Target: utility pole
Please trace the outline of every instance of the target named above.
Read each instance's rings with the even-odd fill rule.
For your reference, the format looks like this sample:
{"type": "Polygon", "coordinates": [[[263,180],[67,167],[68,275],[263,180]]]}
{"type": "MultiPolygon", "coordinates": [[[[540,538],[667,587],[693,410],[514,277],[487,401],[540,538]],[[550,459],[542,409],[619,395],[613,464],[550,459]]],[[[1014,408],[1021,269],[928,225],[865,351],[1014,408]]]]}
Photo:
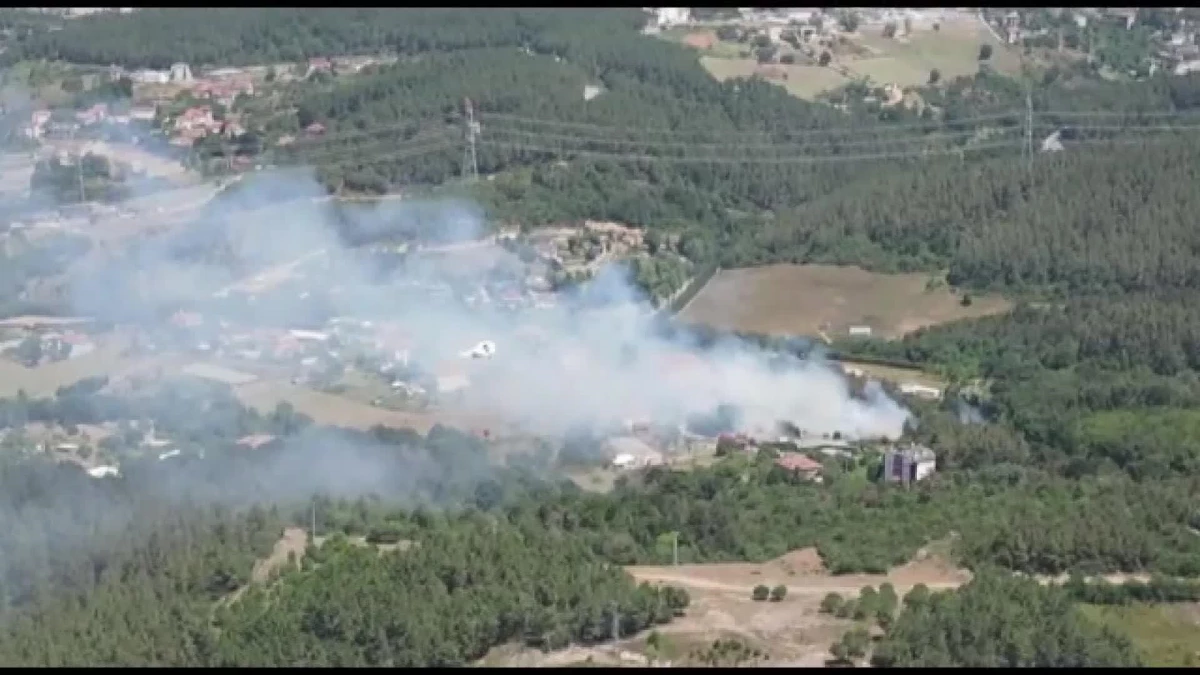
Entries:
{"type": "Polygon", "coordinates": [[[472,102],[469,98],[464,98],[466,146],[464,150],[464,155],[462,167],[462,177],[473,182],[478,179],[478,174],[476,144],[477,138],[480,131],[480,126],[475,120],[472,102]]]}
{"type": "Polygon", "coordinates": [[[81,151],[77,158],[77,175],[78,179],[81,204],[86,202],[86,193],[83,175],[83,155],[81,151]]]}
{"type": "Polygon", "coordinates": [[[1033,151],[1033,109],[1030,83],[1028,79],[1029,75],[1026,75],[1025,90],[1026,113],[1025,128],[1026,126],[1025,150],[1027,170],[1032,171],[1033,151]]]}

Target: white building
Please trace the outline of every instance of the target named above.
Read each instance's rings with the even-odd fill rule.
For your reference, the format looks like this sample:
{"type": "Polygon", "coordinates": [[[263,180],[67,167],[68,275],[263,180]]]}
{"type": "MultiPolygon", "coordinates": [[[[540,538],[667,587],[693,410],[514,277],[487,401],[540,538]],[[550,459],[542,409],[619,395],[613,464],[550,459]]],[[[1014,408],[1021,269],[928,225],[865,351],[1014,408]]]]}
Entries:
{"type": "Polygon", "coordinates": [[[870,326],[862,325],[849,326],[848,332],[851,337],[870,337],[872,333],[872,330],[870,326]]]}
{"type": "Polygon", "coordinates": [[[609,439],[605,444],[605,453],[612,457],[612,464],[615,468],[624,469],[628,468],[652,466],[664,464],[665,460],[661,453],[636,437],[628,436],[624,436],[609,439]]]}
{"type": "Polygon", "coordinates": [[[688,23],[691,19],[691,9],[683,7],[673,7],[671,8],[655,8],[656,22],[659,28],[668,28],[672,26],[684,24],[688,23]]]}
{"type": "Polygon", "coordinates": [[[891,449],[885,454],[883,478],[885,482],[897,482],[907,484],[920,481],[932,474],[936,471],[936,454],[929,448],[911,443],[908,447],[891,449]]]}
{"type": "Polygon", "coordinates": [[[119,468],[115,466],[106,466],[102,465],[91,468],[87,470],[88,475],[94,478],[114,477],[119,476],[119,468]]]}
{"type": "Polygon", "coordinates": [[[904,383],[899,386],[899,390],[904,394],[911,395],[934,400],[939,400],[942,396],[942,392],[939,388],[913,383],[904,383]]]}
{"type": "Polygon", "coordinates": [[[167,71],[163,71],[148,69],[144,69],[135,72],[131,75],[131,79],[135,82],[146,84],[166,84],[170,82],[170,73],[167,71]]]}
{"type": "Polygon", "coordinates": [[[185,83],[193,80],[193,75],[189,65],[181,62],[172,65],[169,72],[169,78],[171,82],[178,82],[185,83]]]}

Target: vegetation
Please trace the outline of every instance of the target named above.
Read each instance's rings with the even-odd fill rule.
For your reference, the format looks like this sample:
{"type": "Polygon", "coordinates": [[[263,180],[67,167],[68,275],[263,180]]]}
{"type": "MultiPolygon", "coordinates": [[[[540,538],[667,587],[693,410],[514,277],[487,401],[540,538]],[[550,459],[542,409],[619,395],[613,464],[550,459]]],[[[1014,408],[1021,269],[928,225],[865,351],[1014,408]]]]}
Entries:
{"type": "Polygon", "coordinates": [[[874,649],[871,659],[873,665],[908,667],[1130,667],[1141,665],[1141,660],[1128,639],[1089,622],[1059,589],[1043,587],[1035,582],[1001,574],[983,574],[958,591],[938,593],[921,598],[906,599],[906,607],[894,626],[874,649]]]}
{"type": "Polygon", "coordinates": [[[116,201],[128,196],[128,189],[123,185],[124,177],[122,170],[106,157],[88,153],[71,164],[64,163],[56,157],[41,161],[35,166],[31,181],[31,190],[36,194],[40,193],[58,202],[67,203],[86,201],[116,201]]]}

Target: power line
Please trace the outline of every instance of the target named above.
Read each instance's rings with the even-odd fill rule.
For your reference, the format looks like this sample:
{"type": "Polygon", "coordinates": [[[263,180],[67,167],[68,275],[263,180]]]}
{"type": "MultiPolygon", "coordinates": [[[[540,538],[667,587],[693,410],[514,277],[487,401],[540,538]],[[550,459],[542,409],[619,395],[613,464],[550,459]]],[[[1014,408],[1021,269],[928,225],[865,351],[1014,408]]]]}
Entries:
{"type": "Polygon", "coordinates": [[[992,149],[1020,147],[1020,140],[991,143],[983,143],[958,148],[901,153],[883,153],[848,155],[827,154],[823,156],[815,155],[797,155],[789,157],[744,157],[740,158],[720,157],[677,157],[644,155],[550,148],[525,144],[496,141],[483,137],[481,144],[555,155],[581,156],[626,161],[682,163],[728,163],[780,165],[891,159],[918,158],[934,156],[955,155],[992,149]]]}

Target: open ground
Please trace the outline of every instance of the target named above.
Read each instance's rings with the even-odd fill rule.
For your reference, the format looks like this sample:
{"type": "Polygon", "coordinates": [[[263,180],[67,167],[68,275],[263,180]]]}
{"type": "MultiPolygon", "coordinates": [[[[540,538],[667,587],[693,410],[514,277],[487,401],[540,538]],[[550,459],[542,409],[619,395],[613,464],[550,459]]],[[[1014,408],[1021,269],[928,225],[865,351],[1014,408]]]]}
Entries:
{"type": "Polygon", "coordinates": [[[75,358],[30,368],[6,359],[0,359],[0,396],[13,396],[23,389],[30,397],[52,396],[59,387],[68,386],[88,377],[110,376],[135,367],[148,360],[123,356],[129,344],[127,336],[115,335],[91,353],[75,358]]]}
{"type": "Polygon", "coordinates": [[[856,33],[845,35],[846,44],[832,47],[833,61],[828,68],[809,63],[811,57],[798,55],[797,65],[775,64],[760,64],[746,53],[753,49],[750,45],[720,41],[711,29],[665,31],[661,37],[688,45],[700,52],[702,65],[718,80],[761,75],[782,86],[794,96],[810,100],[823,93],[864,77],[877,86],[893,84],[903,87],[922,86],[929,82],[931,71],[938,70],[944,82],[977,72],[980,62],[978,58],[981,45],[988,44],[994,48],[988,63],[993,70],[1006,74],[1019,74],[1021,67],[1021,56],[999,41],[976,16],[960,15],[943,21],[935,32],[930,25],[915,25],[911,35],[887,39],[882,36],[883,24],[863,24],[856,33]]]}
{"type": "Polygon", "coordinates": [[[287,401],[299,412],[306,414],[321,424],[367,429],[378,424],[398,428],[407,427],[425,435],[436,423],[465,430],[500,430],[506,426],[502,420],[483,414],[470,414],[449,409],[426,412],[399,411],[378,407],[343,396],[316,391],[281,380],[266,379],[235,387],[234,392],[243,404],[267,413],[281,402],[287,401]]]}
{"type": "Polygon", "coordinates": [[[915,273],[894,275],[871,273],[856,267],[817,265],[773,265],[763,267],[720,271],[679,314],[681,321],[730,330],[773,335],[800,335],[818,337],[823,332],[829,335],[845,335],[850,326],[868,325],[875,336],[896,338],[927,326],[963,319],[1002,313],[1011,309],[1011,303],[999,297],[973,297],[970,306],[964,306],[960,297],[946,288],[929,288],[930,275],[915,273]]]}

